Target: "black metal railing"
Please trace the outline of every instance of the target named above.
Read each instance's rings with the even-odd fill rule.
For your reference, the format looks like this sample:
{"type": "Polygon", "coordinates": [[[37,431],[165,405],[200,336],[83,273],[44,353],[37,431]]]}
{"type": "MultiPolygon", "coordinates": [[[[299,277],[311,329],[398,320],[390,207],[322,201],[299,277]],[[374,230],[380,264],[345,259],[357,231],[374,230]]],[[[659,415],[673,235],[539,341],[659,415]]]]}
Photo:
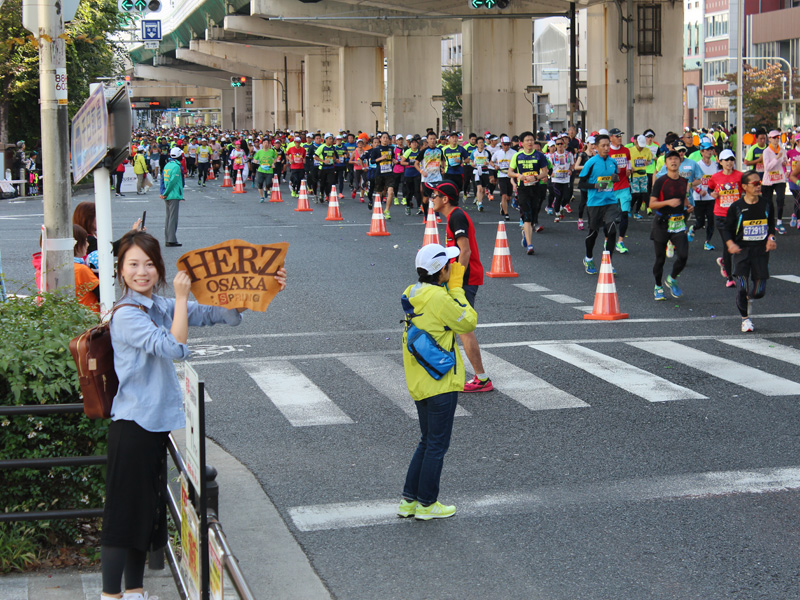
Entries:
{"type": "MultiPolygon", "coordinates": [[[[206,482],[204,495],[206,499],[208,528],[213,530],[222,550],[222,563],[233,587],[241,600],[256,600],[254,595],[227,540],[219,520],[219,487],[216,481],[217,471],[211,466],[206,466],[206,482]]],[[[25,468],[42,469],[54,467],[66,467],[96,465],[106,465],[107,455],[88,456],[9,459],[0,461],[0,470],[9,470],[25,468]]],[[[103,516],[103,508],[73,509],[0,513],[0,522],[95,518],[103,516]]],[[[176,548],[169,541],[166,548],[150,553],[148,562],[151,570],[163,570],[165,555],[178,590],[183,600],[188,597],[188,585],[182,573],[176,548]]],[[[83,404],[7,406],[0,406],[0,416],[35,416],[83,413],[83,404]]],[[[179,536],[182,529],[180,504],[172,489],[167,485],[167,501],[168,509],[179,536]]],[[[181,473],[186,474],[185,462],[171,433],[168,439],[168,450],[175,468],[181,473]]]]}

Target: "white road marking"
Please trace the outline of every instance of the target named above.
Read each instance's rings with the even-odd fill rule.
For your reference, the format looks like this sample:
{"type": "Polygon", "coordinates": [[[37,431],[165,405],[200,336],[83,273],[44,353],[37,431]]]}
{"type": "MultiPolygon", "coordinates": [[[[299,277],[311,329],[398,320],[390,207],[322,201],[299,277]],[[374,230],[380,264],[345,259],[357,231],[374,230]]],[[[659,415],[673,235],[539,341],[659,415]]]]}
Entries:
{"type": "Polygon", "coordinates": [[[323,224],[323,227],[369,227],[369,223],[334,223],[332,224],[323,224]]]}
{"type": "Polygon", "coordinates": [[[590,313],[593,311],[593,305],[586,305],[582,306],[574,306],[572,307],[583,312],[590,313]]]}
{"type": "Polygon", "coordinates": [[[0,578],[0,597],[4,600],[28,600],[28,578],[23,576],[8,576],[0,578]]]}
{"type": "Polygon", "coordinates": [[[713,376],[768,396],[800,395],[800,384],[768,373],[741,363],[710,354],[672,341],[645,341],[643,342],[631,342],[630,345],[656,355],[665,360],[670,360],[705,372],[713,376]]]}
{"type": "MultiPolygon", "coordinates": [[[[529,340],[514,342],[481,343],[481,349],[511,348],[535,345],[592,344],[610,344],[631,343],[645,341],[691,341],[720,340],[719,335],[699,335],[697,336],[669,336],[644,338],[640,337],[624,337],[586,340],[586,338],[535,340],[529,340]]],[[[349,356],[369,356],[375,354],[387,356],[399,355],[400,351],[396,349],[376,349],[362,352],[341,352],[271,356],[263,356],[243,358],[239,354],[230,356],[230,358],[213,358],[198,360],[192,360],[192,365],[219,364],[230,362],[243,365],[259,365],[265,361],[286,360],[336,359],[349,356]]],[[[294,334],[249,334],[251,335],[233,336],[237,339],[253,339],[277,337],[294,337],[294,334]]],[[[356,331],[349,332],[326,332],[297,334],[301,337],[321,337],[345,334],[356,334],[361,333],[356,331]]],[[[770,339],[787,338],[795,338],[800,337],[800,331],[769,334],[770,339]]],[[[197,343],[201,342],[230,341],[230,337],[221,338],[206,338],[195,340],[197,343]]],[[[382,331],[376,330],[361,332],[371,334],[380,333],[397,333],[395,329],[382,331]]],[[[736,320],[742,320],[737,315],[736,320]]],[[[752,340],[761,338],[747,338],[752,340]]]]}
{"type": "Polygon", "coordinates": [[[771,278],[778,279],[793,283],[800,283],[800,276],[794,275],[772,275],[771,278]]]}
{"type": "MultiPolygon", "coordinates": [[[[381,394],[385,396],[411,418],[418,419],[417,410],[406,386],[403,366],[387,356],[375,355],[367,356],[348,356],[338,358],[342,363],[370,384],[381,394]]],[[[469,412],[459,405],[456,409],[455,416],[472,416],[469,412]]]]}
{"type": "Polygon", "coordinates": [[[3,215],[3,217],[1,218],[8,219],[17,218],[38,217],[42,217],[45,215],[42,213],[40,214],[35,214],[13,215],[3,215]]]}
{"type": "MultiPolygon", "coordinates": [[[[800,467],[786,467],[735,471],[710,472],[612,481],[597,483],[544,487],[525,492],[518,491],[460,498],[449,498],[458,508],[455,519],[492,517],[513,514],[526,514],[562,507],[598,504],[622,505],[632,502],[644,502],[656,500],[696,500],[736,494],[760,494],[780,492],[800,489],[800,467]]],[[[399,496],[395,499],[368,500],[294,507],[289,509],[290,518],[300,531],[308,532],[382,525],[408,525],[413,519],[401,519],[395,515],[400,500],[399,496]]]]}
{"type": "Polygon", "coordinates": [[[540,285],[533,283],[515,283],[514,286],[519,288],[527,292],[534,292],[532,293],[541,292],[547,292],[551,291],[550,289],[540,285]]]}
{"type": "MultiPolygon", "coordinates": [[[[257,339],[307,337],[320,337],[344,335],[357,335],[398,334],[400,330],[398,327],[391,328],[364,330],[335,330],[308,332],[297,332],[254,334],[247,334],[229,333],[193,339],[194,343],[235,339],[257,339]]],[[[550,329],[573,325],[582,325],[600,322],[581,319],[557,321],[486,323],[476,325],[479,329],[491,329],[511,327],[515,328],[524,327],[545,327],[550,329]]],[[[651,319],[629,319],[616,321],[613,325],[605,322],[605,327],[614,327],[621,326],[627,323],[671,323],[682,324],[693,321],[709,322],[709,317],[679,317],[677,318],[651,319]]],[[[800,313],[789,313],[787,314],[772,314],[758,315],[759,320],[775,318],[800,318],[800,313]]],[[[714,321],[741,321],[741,317],[737,315],[715,316],[714,321]]],[[[691,336],[689,337],[671,337],[663,339],[714,339],[718,336],[691,336]]],[[[617,340],[612,337],[604,340],[590,340],[594,343],[613,342],[617,340]]],[[[526,345],[533,342],[518,342],[510,345],[526,345]]],[[[640,336],[631,339],[652,339],[640,336]]],[[[782,336],[784,334],[770,334],[771,337],[782,336]]],[[[577,342],[585,342],[587,338],[580,338],[577,342]]],[[[560,343],[565,340],[556,340],[552,343],[560,343]]],[[[501,343],[499,347],[506,346],[501,343]]]]}
{"type": "Polygon", "coordinates": [[[328,396],[297,368],[288,361],[272,361],[266,364],[257,365],[245,365],[246,370],[261,389],[292,425],[296,427],[350,423],[354,423],[328,396]]]}
{"type": "Polygon", "coordinates": [[[567,295],[561,294],[545,294],[540,297],[562,304],[579,304],[583,302],[583,301],[567,295]]]}
{"type": "Polygon", "coordinates": [[[530,347],[566,362],[648,401],[655,402],[689,399],[705,399],[706,397],[691,390],[675,384],[665,379],[615,358],[576,344],[551,345],[531,344],[530,347]]]}
{"type": "Polygon", "coordinates": [[[588,404],[576,397],[552,385],[546,381],[489,352],[483,351],[481,355],[487,373],[491,378],[496,390],[508,396],[532,411],[588,407],[588,404]]]}
{"type": "Polygon", "coordinates": [[[722,343],[777,360],[789,363],[796,366],[800,366],[800,350],[793,347],[780,344],[761,338],[737,337],[738,338],[718,339],[722,343]]]}

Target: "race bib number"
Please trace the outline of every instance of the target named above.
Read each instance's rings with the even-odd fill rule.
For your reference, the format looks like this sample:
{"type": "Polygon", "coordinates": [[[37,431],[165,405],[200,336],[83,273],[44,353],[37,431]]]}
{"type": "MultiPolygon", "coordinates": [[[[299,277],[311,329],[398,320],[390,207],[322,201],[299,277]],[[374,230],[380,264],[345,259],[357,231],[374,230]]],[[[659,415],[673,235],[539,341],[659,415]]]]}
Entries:
{"type": "Polygon", "coordinates": [[[706,187],[707,189],[710,179],[712,178],[709,176],[703,176],[701,179],[701,186],[706,187]]]}
{"type": "Polygon", "coordinates": [[[449,157],[448,158],[448,165],[454,167],[459,166],[461,163],[461,157],[457,155],[453,155],[449,157]]]}
{"type": "Polygon", "coordinates": [[[301,164],[303,163],[303,159],[301,155],[297,154],[293,154],[292,153],[291,158],[293,164],[301,164]]]}
{"type": "Polygon", "coordinates": [[[382,174],[389,173],[392,171],[392,165],[389,163],[381,163],[380,166],[380,171],[382,174]]]}
{"type": "Polygon", "coordinates": [[[208,157],[208,152],[206,151],[201,151],[200,153],[200,157],[202,160],[206,160],[208,157]]]}
{"type": "Polygon", "coordinates": [[[556,177],[563,178],[567,176],[569,172],[565,169],[561,168],[560,169],[556,169],[554,173],[556,177]]]}
{"type": "Polygon", "coordinates": [[[242,165],[242,158],[240,157],[236,157],[234,160],[234,164],[238,165],[242,165]]]}
{"type": "Polygon", "coordinates": [[[501,159],[499,163],[499,168],[503,170],[504,171],[508,170],[508,169],[510,165],[510,161],[507,159],[501,159]]]}
{"type": "Polygon", "coordinates": [[[475,160],[475,164],[480,167],[486,165],[487,161],[486,157],[478,156],[476,156],[474,160],[475,160]]]}
{"type": "Polygon", "coordinates": [[[765,170],[763,163],[758,163],[757,165],[756,163],[755,170],[758,172],[763,173],[765,170]]]}
{"type": "MultiPolygon", "coordinates": [[[[523,186],[532,186],[537,184],[539,182],[535,181],[527,181],[523,180],[522,183],[523,186]]],[[[531,171],[530,172],[526,172],[522,173],[523,177],[525,178],[534,176],[538,173],[531,171]]]]}
{"type": "Polygon", "coordinates": [[[770,171],[769,174],[769,179],[772,184],[784,182],[784,173],[781,171],[770,171]]]}
{"type": "Polygon", "coordinates": [[[766,218],[761,220],[757,220],[743,221],[743,232],[742,241],[752,242],[761,241],[767,237],[768,231],[768,227],[766,218]]]}
{"type": "Polygon", "coordinates": [[[331,156],[326,156],[325,158],[324,156],[323,163],[326,165],[330,165],[334,164],[334,158],[331,156]]]}
{"type": "Polygon", "coordinates": [[[600,191],[607,191],[613,189],[613,178],[610,176],[597,176],[597,184],[596,188],[600,191]]]}
{"type": "Polygon", "coordinates": [[[720,190],[719,195],[719,202],[721,208],[727,208],[731,206],[739,197],[739,193],[738,189],[728,189],[720,190]]]}
{"type": "Polygon", "coordinates": [[[634,160],[634,166],[639,168],[646,167],[649,162],[646,159],[638,158],[634,160]]]}
{"type": "Polygon", "coordinates": [[[674,215],[668,218],[668,233],[679,233],[685,231],[686,229],[685,219],[683,215],[674,215]]]}

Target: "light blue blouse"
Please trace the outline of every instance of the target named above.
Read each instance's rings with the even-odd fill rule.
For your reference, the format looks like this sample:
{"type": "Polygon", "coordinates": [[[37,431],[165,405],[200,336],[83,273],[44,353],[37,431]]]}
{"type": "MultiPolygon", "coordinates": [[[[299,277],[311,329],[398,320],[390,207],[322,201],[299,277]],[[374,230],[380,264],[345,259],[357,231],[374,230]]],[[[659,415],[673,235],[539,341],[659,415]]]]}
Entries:
{"type": "MultiPolygon", "coordinates": [[[[182,390],[172,360],[185,360],[189,355],[188,345],[178,342],[170,332],[173,319],[175,300],[154,295],[150,298],[130,290],[117,304],[129,303],[141,305],[146,311],[132,307],[122,307],[114,313],[110,328],[114,353],[114,363],[119,383],[118,391],[114,399],[111,414],[112,420],[132,420],[148,431],[155,432],[171,431],[185,427],[182,390]]],[[[188,322],[190,326],[207,326],[219,323],[238,325],[243,318],[237,310],[203,305],[190,301],[188,305],[188,322]]]]}

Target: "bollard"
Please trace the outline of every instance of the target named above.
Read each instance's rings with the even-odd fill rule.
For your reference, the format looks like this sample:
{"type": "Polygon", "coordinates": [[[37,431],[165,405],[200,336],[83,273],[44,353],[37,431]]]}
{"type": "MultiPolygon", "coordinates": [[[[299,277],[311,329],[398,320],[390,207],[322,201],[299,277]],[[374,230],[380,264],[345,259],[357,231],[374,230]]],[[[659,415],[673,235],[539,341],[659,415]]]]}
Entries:
{"type": "Polygon", "coordinates": [[[19,171],[19,179],[23,181],[19,184],[20,191],[20,197],[27,197],[26,188],[26,170],[23,166],[19,171]]]}
{"type": "Polygon", "coordinates": [[[148,568],[151,570],[164,570],[165,566],[165,549],[166,548],[163,547],[150,551],[148,555],[148,568]]]}
{"type": "Polygon", "coordinates": [[[206,504],[207,510],[212,511],[218,520],[219,518],[219,485],[216,479],[218,472],[213,466],[206,464],[206,488],[205,492],[206,498],[206,504]]]}

